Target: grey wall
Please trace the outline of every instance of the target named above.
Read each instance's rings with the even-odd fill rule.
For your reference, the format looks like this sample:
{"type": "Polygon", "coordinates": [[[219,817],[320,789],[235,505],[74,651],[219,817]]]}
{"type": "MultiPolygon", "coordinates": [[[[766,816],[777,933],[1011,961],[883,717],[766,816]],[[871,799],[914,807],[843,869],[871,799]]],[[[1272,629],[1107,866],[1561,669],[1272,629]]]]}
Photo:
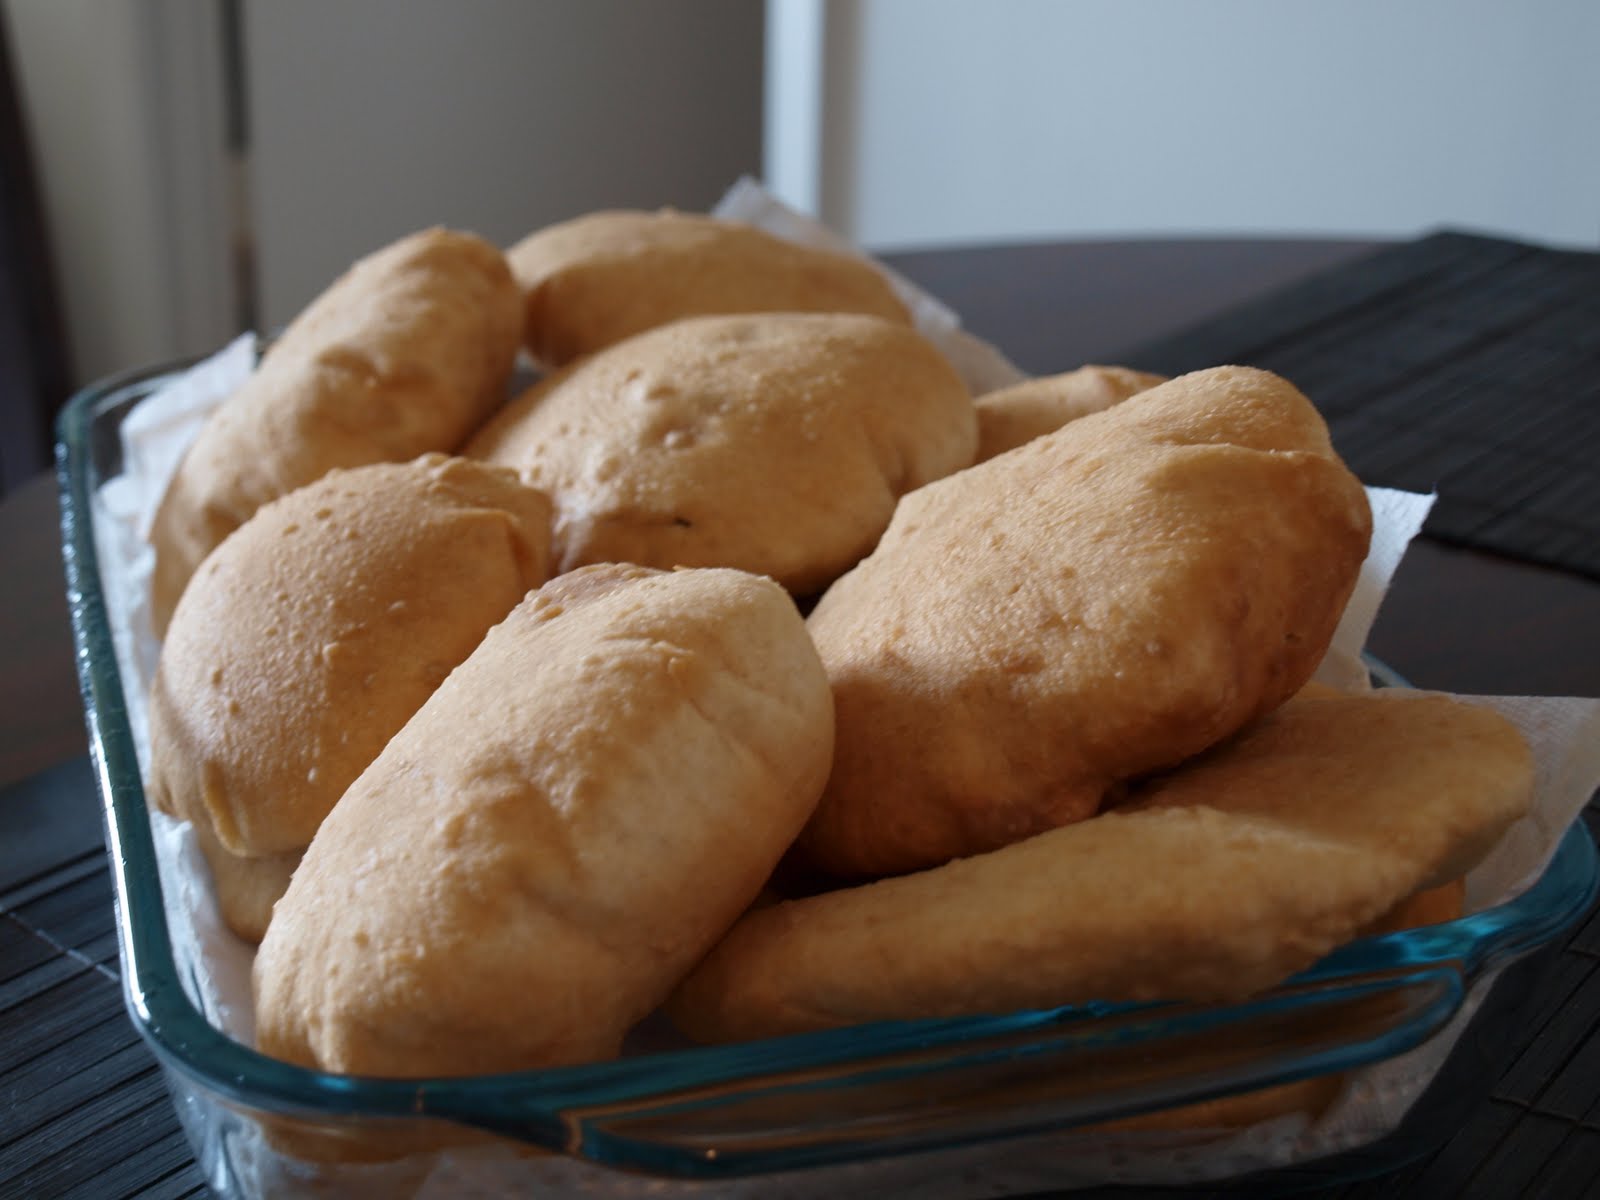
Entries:
{"type": "MultiPolygon", "coordinates": [[[[245,194],[257,232],[262,325],[280,325],[355,258],[407,232],[436,222],[474,230],[504,244],[545,223],[605,205],[706,207],[740,174],[761,171],[763,6],[751,0],[244,0],[248,94],[257,146],[245,194]]],[[[234,188],[223,144],[220,0],[2,0],[41,179],[78,380],[215,348],[236,330],[231,245],[234,188]]]]}
{"type": "Polygon", "coordinates": [[[0,0],[0,15],[6,20],[45,209],[76,380],[81,383],[114,371],[211,349],[230,333],[230,285],[221,157],[220,75],[215,53],[218,37],[214,7],[189,0],[0,0]]]}
{"type": "Polygon", "coordinates": [[[504,245],[543,224],[603,206],[707,208],[738,175],[761,170],[762,5],[746,0],[537,0],[336,0],[247,0],[246,36],[254,145],[253,190],[265,324],[281,323],[355,257],[411,230],[437,223],[472,229],[504,245]]]}

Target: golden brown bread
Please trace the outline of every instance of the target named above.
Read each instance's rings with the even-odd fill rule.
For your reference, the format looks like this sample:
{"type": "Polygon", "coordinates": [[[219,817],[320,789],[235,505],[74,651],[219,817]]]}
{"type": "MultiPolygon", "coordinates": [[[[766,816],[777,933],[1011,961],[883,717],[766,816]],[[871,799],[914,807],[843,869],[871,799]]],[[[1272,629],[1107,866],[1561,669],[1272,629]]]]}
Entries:
{"type": "Polygon", "coordinates": [[[259,943],[268,926],[275,903],[285,892],[303,853],[300,849],[267,856],[245,856],[232,853],[219,842],[209,820],[202,818],[191,822],[197,845],[206,861],[223,923],[236,935],[251,943],[259,943]]]}
{"type": "Polygon", "coordinates": [[[975,397],[980,441],[975,461],[982,462],[1055,430],[1074,420],[1111,407],[1136,394],[1165,382],[1165,377],[1118,366],[1086,365],[1070,372],[1033,379],[975,397]]]}
{"type": "Polygon", "coordinates": [[[334,1071],[381,1075],[462,1075],[586,1061],[615,1055],[625,1031],[646,1015],[753,898],[815,801],[830,759],[832,724],[827,683],[791,599],[771,581],[724,569],[665,573],[632,566],[598,566],[560,577],[520,604],[400,731],[325,820],[278,908],[255,963],[258,1045],[266,1054],[334,1071]]]}
{"type": "Polygon", "coordinates": [[[1458,877],[1420,890],[1402,900],[1391,909],[1361,931],[1361,936],[1373,936],[1448,922],[1461,916],[1464,912],[1465,880],[1458,877]]]}
{"type": "Polygon", "coordinates": [[[1531,755],[1515,728],[1489,709],[1415,693],[1293,701],[1214,750],[1136,789],[1129,803],[1099,816],[931,870],[762,908],[744,917],[675,993],[669,1009],[682,1029],[701,1040],[739,1040],[884,1019],[943,1017],[1093,1001],[1230,1000],[1270,987],[1371,926],[1407,895],[1463,875],[1527,807],[1532,785],[1531,755]]]}
{"type": "Polygon", "coordinates": [[[634,337],[545,380],[502,410],[468,444],[463,452],[520,470],[555,500],[558,570],[609,560],[657,566],[729,566],[771,576],[798,595],[818,591],[869,551],[888,523],[899,495],[971,463],[976,438],[974,409],[963,384],[933,346],[907,327],[867,316],[827,314],[762,314],[688,318],[634,337]]]}
{"type": "Polygon", "coordinates": [[[1307,400],[1283,379],[1247,368],[1219,368],[1182,377],[904,497],[875,552],[830,588],[807,622],[834,687],[838,727],[835,770],[801,846],[822,870],[857,876],[912,870],[997,846],[1092,814],[1123,780],[1175,765],[1282,702],[1307,680],[1325,651],[1366,553],[1371,520],[1363,488],[1330,449],[1325,426],[1307,400]]]}
{"type": "Polygon", "coordinates": [[[1304,699],[1316,699],[1335,698],[1347,694],[1345,691],[1312,678],[1295,693],[1295,698],[1304,699]]]}
{"type": "MultiPolygon", "coordinates": [[[[219,851],[239,860],[298,855],[340,795],[444,678],[525,594],[548,578],[550,506],[547,498],[506,471],[464,459],[431,454],[410,462],[339,470],[262,508],[210,555],[181,600],[162,650],[149,702],[151,754],[149,793],[155,806],[203,826],[219,851]]],[[[270,881],[287,882],[288,871],[262,864],[252,871],[215,852],[209,854],[230,923],[241,935],[259,937],[270,881]]]]}
{"type": "MultiPolygon", "coordinates": [[[[1344,1073],[1329,1073],[1277,1086],[1252,1090],[1100,1124],[1093,1128],[1105,1131],[1191,1131],[1207,1129],[1240,1129],[1294,1113],[1316,1121],[1340,1095],[1345,1082],[1344,1073]]],[[[1443,923],[1460,917],[1464,910],[1464,882],[1459,879],[1408,896],[1373,924],[1360,931],[1362,937],[1443,923]]],[[[1334,1031],[1353,1017],[1360,1019],[1375,1011],[1379,1018],[1393,1002],[1393,997],[1378,994],[1345,1010],[1327,1028],[1334,1031]]]]}
{"type": "Polygon", "coordinates": [[[525,342],[532,356],[547,367],[559,366],[644,331],[683,317],[724,313],[781,312],[851,312],[909,324],[910,315],[880,271],[864,259],[799,245],[743,223],[662,209],[657,212],[604,210],[531,233],[507,253],[525,300],[525,342]]]}
{"type": "Polygon", "coordinates": [[[184,457],[156,515],[151,538],[157,557],[151,597],[155,631],[162,634],[186,582],[208,553],[262,505],[333,470],[383,461],[405,461],[425,452],[454,450],[504,398],[505,384],[516,354],[520,320],[520,299],[503,256],[494,246],[471,234],[434,229],[407,236],[357,263],[304,310],[269,350],[252,376],[213,413],[184,457]]]}

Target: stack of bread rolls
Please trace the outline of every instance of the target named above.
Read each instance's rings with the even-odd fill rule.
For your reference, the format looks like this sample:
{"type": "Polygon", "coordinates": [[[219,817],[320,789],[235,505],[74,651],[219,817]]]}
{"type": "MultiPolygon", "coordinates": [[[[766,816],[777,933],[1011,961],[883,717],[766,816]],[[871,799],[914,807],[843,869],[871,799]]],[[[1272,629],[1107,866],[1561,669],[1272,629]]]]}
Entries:
{"type": "Polygon", "coordinates": [[[155,527],[157,610],[170,615],[151,702],[153,801],[194,825],[230,926],[254,942],[258,1045],[284,1060],[334,1071],[397,1077],[498,1073],[613,1056],[637,1022],[662,1007],[694,1039],[737,1040],[881,1019],[957,1015],[1096,1000],[1221,999],[1266,989],[1473,865],[1529,803],[1532,767],[1519,735],[1496,714],[1439,696],[1314,694],[1306,690],[1354,586],[1372,530],[1364,490],[1334,453],[1315,407],[1285,379],[1226,366],[1173,380],[1097,366],[975,399],[873,266],[714,219],[667,212],[597,214],[535,233],[506,254],[469,235],[430,230],[376,253],[315,301],[208,423],[176,474],[155,527]],[[519,395],[506,394],[517,340],[548,373],[519,395]]]}

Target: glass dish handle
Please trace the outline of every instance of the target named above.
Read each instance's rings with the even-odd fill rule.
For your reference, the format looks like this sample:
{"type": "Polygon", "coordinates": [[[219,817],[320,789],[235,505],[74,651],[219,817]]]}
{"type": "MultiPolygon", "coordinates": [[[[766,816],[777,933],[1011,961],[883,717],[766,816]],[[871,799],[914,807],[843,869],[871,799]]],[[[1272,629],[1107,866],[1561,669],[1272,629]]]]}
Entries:
{"type": "Polygon", "coordinates": [[[1356,1066],[1412,1048],[1440,1029],[1459,1008],[1467,988],[1458,963],[1438,963],[1291,983],[1255,1000],[1220,1008],[1184,1005],[1084,1006],[998,1018],[988,1036],[972,1038],[970,1019],[959,1044],[941,1037],[945,1021],[882,1025],[749,1045],[750,1073],[709,1085],[662,1089],[658,1078],[649,1094],[528,1098],[531,1104],[459,1105],[439,1095],[429,1112],[495,1133],[592,1158],[680,1176],[711,1177],[850,1161],[860,1157],[950,1146],[1105,1121],[1356,1066]],[[815,1065],[775,1071],[760,1068],[762,1046],[782,1047],[789,1062],[804,1039],[817,1042],[815,1065]],[[904,1033],[903,1043],[891,1052],[861,1057],[863,1033],[879,1045],[904,1033]]]}
{"type": "Polygon", "coordinates": [[[485,1104],[483,1091],[440,1083],[424,1089],[416,1110],[552,1149],[667,1175],[713,1177],[789,1169],[1095,1124],[1367,1065],[1413,1049],[1446,1026],[1477,981],[1547,945],[1589,910],[1600,887],[1600,857],[1583,824],[1569,828],[1549,865],[1525,892],[1502,905],[1443,924],[1358,940],[1268,993],[1234,1004],[1087,1005],[980,1018],[878,1024],[719,1048],[714,1078],[697,1067],[705,1050],[663,1054],[635,1063],[617,1062],[579,1082],[556,1071],[530,1089],[512,1083],[485,1104]]]}

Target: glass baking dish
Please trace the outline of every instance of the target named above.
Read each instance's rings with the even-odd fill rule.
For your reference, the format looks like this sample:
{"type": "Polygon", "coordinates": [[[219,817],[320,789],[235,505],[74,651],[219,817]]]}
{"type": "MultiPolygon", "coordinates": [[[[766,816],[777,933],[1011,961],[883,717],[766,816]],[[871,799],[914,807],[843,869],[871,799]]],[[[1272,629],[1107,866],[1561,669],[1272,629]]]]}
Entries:
{"type": "Polygon", "coordinates": [[[1426,1151],[1489,1084],[1488,1067],[1515,1023],[1507,1015],[1534,983],[1542,954],[1589,907],[1596,893],[1597,854],[1580,821],[1569,828],[1551,864],[1531,888],[1507,903],[1442,925],[1362,939],[1268,993],[1234,1005],[1089,1005],[952,1020],[889,1023],[717,1048],[668,1048],[586,1066],[473,1078],[411,1080],[338,1077],[270,1060],[212,1026],[187,992],[175,952],[98,562],[91,496],[121,470],[120,422],[178,367],[118,376],[79,393],[61,415],[58,460],[65,562],[79,671],[115,883],[125,998],[132,1019],[164,1067],[183,1121],[212,1185],[225,1194],[255,1195],[290,1177],[347,1170],[390,1195],[437,1170],[439,1153],[489,1194],[541,1179],[559,1192],[710,1194],[764,1181],[823,1194],[873,1187],[935,1168],[992,1194],[1107,1181],[1144,1150],[1169,1154],[1172,1136],[1096,1130],[1103,1122],[1392,1059],[1448,1032],[1455,1047],[1400,1125],[1374,1141],[1256,1177],[1262,1187],[1325,1183],[1389,1169],[1426,1151]],[[418,1149],[410,1167],[345,1167],[352,1160],[393,1158],[397,1148],[418,1149]],[[261,1128],[275,1133],[264,1153],[261,1128]]]}

